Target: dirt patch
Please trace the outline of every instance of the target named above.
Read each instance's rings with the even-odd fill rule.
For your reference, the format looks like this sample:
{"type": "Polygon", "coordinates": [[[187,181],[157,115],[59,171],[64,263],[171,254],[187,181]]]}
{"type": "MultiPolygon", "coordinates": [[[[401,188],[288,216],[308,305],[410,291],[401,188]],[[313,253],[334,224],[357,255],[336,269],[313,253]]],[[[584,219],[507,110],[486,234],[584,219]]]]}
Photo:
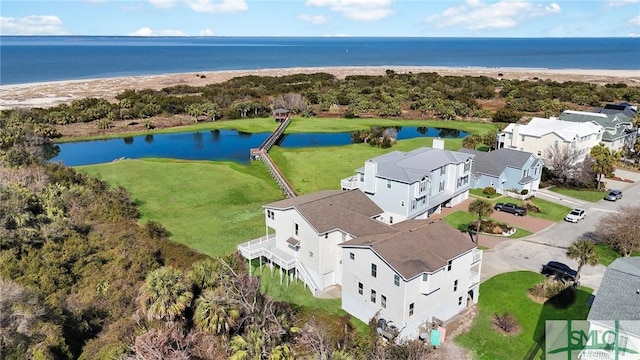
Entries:
{"type": "Polygon", "coordinates": [[[472,353],[467,349],[459,345],[454,342],[455,337],[461,334],[469,332],[474,321],[478,313],[477,305],[473,305],[468,308],[446,324],[447,333],[445,342],[440,347],[436,349],[430,354],[429,359],[440,360],[447,360],[451,359],[462,360],[469,360],[473,359],[472,353]]]}

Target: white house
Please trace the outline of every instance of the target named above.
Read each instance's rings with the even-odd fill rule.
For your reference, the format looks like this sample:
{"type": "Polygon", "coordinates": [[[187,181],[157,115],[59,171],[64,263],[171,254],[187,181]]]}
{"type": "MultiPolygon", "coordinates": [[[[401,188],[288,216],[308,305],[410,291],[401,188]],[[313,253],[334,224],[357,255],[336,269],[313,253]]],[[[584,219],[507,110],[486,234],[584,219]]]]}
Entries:
{"type": "Polygon", "coordinates": [[[545,152],[549,149],[556,145],[569,147],[577,151],[579,155],[577,162],[583,161],[590,152],[591,148],[599,144],[602,140],[603,133],[604,129],[599,125],[589,122],[584,123],[580,122],[563,121],[555,118],[546,119],[534,117],[527,125],[517,124],[510,124],[501,132],[498,135],[497,148],[505,148],[514,149],[531,153],[541,156],[546,156],[545,152]]]}
{"type": "Polygon", "coordinates": [[[332,285],[341,284],[342,256],[338,244],[356,237],[396,231],[392,227],[374,219],[384,211],[359,190],[346,191],[332,190],[325,190],[271,203],[263,206],[265,213],[265,236],[239,245],[238,250],[247,259],[261,259],[279,267],[290,275],[302,279],[314,294],[332,285]]]}
{"type": "Polygon", "coordinates": [[[357,170],[357,175],[341,181],[342,189],[359,189],[384,210],[380,220],[391,224],[409,219],[426,218],[431,214],[440,212],[442,206],[455,206],[468,198],[469,182],[473,155],[443,149],[444,143],[442,139],[434,139],[434,148],[421,148],[408,152],[394,151],[365,161],[364,167],[357,170]]]}
{"type": "Polygon", "coordinates": [[[637,130],[633,125],[630,118],[621,113],[612,114],[567,110],[559,116],[559,120],[580,123],[592,123],[601,126],[604,130],[602,136],[602,143],[611,150],[616,151],[633,148],[637,137],[637,130]]]}
{"type": "Polygon", "coordinates": [[[470,239],[469,235],[456,230],[441,220],[410,220],[394,225],[396,232],[359,237],[341,244],[343,261],[342,300],[343,309],[366,323],[375,316],[396,324],[401,337],[415,338],[429,328],[429,324],[435,321],[447,321],[478,299],[482,253],[470,239]]]}

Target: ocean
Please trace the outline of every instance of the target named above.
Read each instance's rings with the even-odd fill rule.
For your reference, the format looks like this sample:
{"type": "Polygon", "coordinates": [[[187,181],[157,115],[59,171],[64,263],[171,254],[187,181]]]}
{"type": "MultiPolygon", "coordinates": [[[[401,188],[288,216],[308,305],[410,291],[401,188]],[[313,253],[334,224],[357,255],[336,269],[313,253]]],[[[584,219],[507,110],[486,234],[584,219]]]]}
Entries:
{"type": "Polygon", "coordinates": [[[572,69],[640,70],[640,38],[359,38],[325,37],[318,38],[252,37],[103,37],[81,36],[0,36],[0,85],[36,82],[207,71],[277,68],[350,66],[436,66],[459,67],[498,67],[572,69]]]}

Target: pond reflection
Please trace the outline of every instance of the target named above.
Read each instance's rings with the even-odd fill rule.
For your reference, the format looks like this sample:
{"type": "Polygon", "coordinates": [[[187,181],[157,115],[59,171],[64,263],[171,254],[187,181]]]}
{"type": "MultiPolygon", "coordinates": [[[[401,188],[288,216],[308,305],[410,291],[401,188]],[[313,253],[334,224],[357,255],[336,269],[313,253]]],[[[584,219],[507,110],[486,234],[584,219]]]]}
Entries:
{"type": "MultiPolygon", "coordinates": [[[[247,163],[249,159],[249,149],[258,148],[271,133],[250,133],[233,130],[210,130],[210,140],[205,140],[207,132],[203,131],[167,134],[150,134],[119,139],[113,139],[66,143],[58,144],[60,151],[51,161],[60,161],[69,166],[76,166],[109,162],[123,158],[142,158],[151,157],[196,160],[231,161],[242,163],[247,163]]],[[[307,133],[285,134],[278,143],[279,146],[291,148],[347,145],[351,143],[350,132],[342,133],[307,133]]],[[[453,129],[417,127],[393,127],[394,132],[397,131],[397,139],[401,140],[419,137],[436,137],[459,138],[466,136],[466,132],[453,129]]]]}

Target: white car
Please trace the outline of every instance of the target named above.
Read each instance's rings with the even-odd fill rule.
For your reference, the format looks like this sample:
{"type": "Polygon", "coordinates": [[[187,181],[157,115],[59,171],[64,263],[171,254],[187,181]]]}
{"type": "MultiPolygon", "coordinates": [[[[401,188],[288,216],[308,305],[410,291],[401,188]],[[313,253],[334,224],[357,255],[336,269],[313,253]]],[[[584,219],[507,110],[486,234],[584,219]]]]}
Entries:
{"type": "Polygon", "coordinates": [[[578,208],[574,208],[570,213],[565,216],[564,220],[567,221],[571,222],[576,223],[580,220],[584,219],[586,215],[586,213],[584,209],[578,208]]]}

